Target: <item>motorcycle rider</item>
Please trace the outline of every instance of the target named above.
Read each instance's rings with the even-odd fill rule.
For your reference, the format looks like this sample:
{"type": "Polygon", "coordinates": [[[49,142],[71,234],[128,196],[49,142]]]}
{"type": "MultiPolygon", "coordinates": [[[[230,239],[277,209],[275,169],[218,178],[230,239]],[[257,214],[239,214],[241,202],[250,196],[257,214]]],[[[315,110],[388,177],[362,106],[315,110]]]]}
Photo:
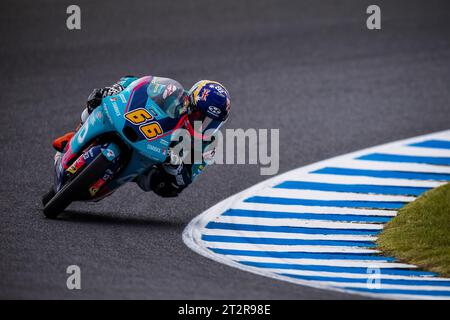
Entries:
{"type": "MultiPolygon", "coordinates": [[[[215,81],[202,80],[194,84],[189,91],[184,90],[180,83],[172,79],[159,77],[152,77],[148,90],[150,98],[168,113],[177,118],[187,115],[188,120],[183,123],[182,128],[186,129],[193,139],[201,139],[206,132],[216,132],[226,121],[230,111],[230,98],[228,92],[223,85],[215,81]],[[201,121],[200,132],[196,132],[195,121],[201,121]]],[[[193,161],[186,161],[186,157],[175,163],[171,157],[175,154],[169,150],[166,161],[162,165],[151,168],[134,180],[143,191],[152,191],[163,197],[177,197],[203,170],[207,164],[206,159],[211,160],[214,154],[214,150],[209,143],[202,142],[203,155],[201,163],[193,161]]],[[[99,89],[94,89],[87,99],[86,107],[81,115],[81,122],[76,130],[78,130],[88,117],[101,103],[104,97],[117,95],[139,78],[132,76],[125,76],[111,86],[99,89]]],[[[59,152],[63,152],[67,144],[76,132],[69,132],[53,141],[53,147],[59,152]]],[[[176,145],[172,144],[172,148],[176,145]]]]}

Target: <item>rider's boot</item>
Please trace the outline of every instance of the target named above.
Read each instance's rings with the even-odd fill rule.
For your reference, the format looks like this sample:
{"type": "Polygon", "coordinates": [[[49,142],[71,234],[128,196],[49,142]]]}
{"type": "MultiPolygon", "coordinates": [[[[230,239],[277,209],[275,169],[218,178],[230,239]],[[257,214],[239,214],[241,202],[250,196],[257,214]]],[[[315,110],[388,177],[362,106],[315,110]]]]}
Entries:
{"type": "Polygon", "coordinates": [[[65,147],[66,147],[68,142],[71,140],[75,133],[75,131],[72,131],[67,133],[62,136],[55,139],[52,144],[55,150],[59,152],[64,152],[65,147]]]}

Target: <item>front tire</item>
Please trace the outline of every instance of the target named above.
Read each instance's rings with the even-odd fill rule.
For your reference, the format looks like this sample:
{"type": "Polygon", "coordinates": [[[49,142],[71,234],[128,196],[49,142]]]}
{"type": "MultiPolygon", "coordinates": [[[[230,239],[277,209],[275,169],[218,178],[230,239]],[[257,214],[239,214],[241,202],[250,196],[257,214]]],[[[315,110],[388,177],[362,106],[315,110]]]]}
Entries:
{"type": "Polygon", "coordinates": [[[51,187],[49,191],[42,196],[42,203],[44,207],[55,195],[56,194],[53,187],[51,187]]]}
{"type": "MultiPolygon", "coordinates": [[[[46,217],[53,219],[57,217],[72,201],[76,200],[76,195],[82,193],[86,192],[89,187],[96,181],[103,176],[110,163],[101,152],[93,161],[76,173],[74,178],[66,183],[51,199],[47,200],[44,206],[43,212],[46,217]]],[[[48,196],[47,193],[44,197],[48,196]]]]}

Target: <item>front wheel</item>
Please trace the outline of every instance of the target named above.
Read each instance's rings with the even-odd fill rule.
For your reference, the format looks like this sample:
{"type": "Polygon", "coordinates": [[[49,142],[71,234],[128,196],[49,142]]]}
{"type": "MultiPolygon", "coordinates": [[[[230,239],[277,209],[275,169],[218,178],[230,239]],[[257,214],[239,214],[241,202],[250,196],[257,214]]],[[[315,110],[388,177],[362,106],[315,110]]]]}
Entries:
{"type": "Polygon", "coordinates": [[[69,181],[49,200],[45,201],[43,210],[45,217],[55,219],[70,203],[76,199],[76,195],[84,192],[96,181],[103,176],[110,163],[103,153],[99,153],[93,161],[76,173],[75,177],[69,181]]]}

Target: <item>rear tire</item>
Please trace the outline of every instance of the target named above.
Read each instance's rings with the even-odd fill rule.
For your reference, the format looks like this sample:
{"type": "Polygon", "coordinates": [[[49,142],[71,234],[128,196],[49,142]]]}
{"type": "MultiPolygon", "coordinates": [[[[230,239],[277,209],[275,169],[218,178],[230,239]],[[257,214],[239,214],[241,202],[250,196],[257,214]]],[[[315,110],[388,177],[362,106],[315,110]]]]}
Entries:
{"type": "Polygon", "coordinates": [[[50,192],[43,196],[42,201],[48,200],[44,205],[43,213],[48,218],[55,219],[72,201],[76,200],[76,195],[82,193],[86,192],[88,187],[90,186],[96,181],[103,176],[110,163],[101,152],[96,158],[79,172],[75,176],[72,180],[68,182],[50,199],[44,199],[50,192]]]}

